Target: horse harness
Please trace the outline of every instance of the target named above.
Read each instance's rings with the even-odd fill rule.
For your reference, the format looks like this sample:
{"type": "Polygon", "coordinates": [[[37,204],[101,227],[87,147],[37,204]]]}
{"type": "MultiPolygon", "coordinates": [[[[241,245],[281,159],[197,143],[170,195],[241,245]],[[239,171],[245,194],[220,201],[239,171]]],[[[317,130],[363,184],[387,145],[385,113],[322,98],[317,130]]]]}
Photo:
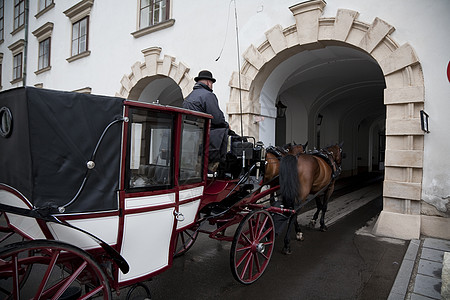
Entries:
{"type": "MultiPolygon", "coordinates": [[[[285,149],[279,146],[270,146],[266,148],[266,152],[269,153],[273,154],[277,159],[278,161],[282,159],[281,158],[287,154],[288,154],[288,151],[285,149]]],[[[266,164],[268,163],[266,160],[266,164]]]]}
{"type": "Polygon", "coordinates": [[[340,175],[341,171],[341,165],[338,165],[334,159],[334,157],[333,152],[327,151],[329,150],[323,149],[318,150],[314,150],[307,153],[321,158],[331,167],[332,171],[331,180],[335,179],[340,175]]]}

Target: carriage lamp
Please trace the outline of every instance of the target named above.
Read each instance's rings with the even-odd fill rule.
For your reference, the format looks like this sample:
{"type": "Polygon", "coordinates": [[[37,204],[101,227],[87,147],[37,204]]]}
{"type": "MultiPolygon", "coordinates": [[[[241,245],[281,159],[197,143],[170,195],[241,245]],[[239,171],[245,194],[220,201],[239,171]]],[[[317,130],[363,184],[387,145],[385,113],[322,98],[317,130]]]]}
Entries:
{"type": "Polygon", "coordinates": [[[9,137],[12,131],[12,127],[13,123],[12,114],[9,108],[3,106],[0,110],[0,136],[5,138],[9,137]]]}
{"type": "Polygon", "coordinates": [[[284,118],[286,113],[287,106],[282,103],[281,100],[279,100],[276,105],[277,111],[277,118],[284,118]]]}

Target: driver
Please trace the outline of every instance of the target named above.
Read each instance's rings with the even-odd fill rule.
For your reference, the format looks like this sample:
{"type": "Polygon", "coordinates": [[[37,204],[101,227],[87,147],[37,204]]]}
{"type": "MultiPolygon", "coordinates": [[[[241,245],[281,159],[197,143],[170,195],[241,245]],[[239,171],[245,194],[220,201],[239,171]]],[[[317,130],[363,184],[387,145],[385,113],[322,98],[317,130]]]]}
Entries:
{"type": "Polygon", "coordinates": [[[184,108],[205,113],[212,115],[210,135],[209,160],[209,171],[216,171],[220,161],[225,157],[226,151],[227,135],[236,135],[230,128],[229,124],[226,121],[223,113],[219,106],[218,100],[216,96],[213,92],[213,85],[216,81],[211,72],[207,70],[202,70],[194,79],[196,83],[193,88],[193,90],[185,99],[183,103],[184,108]]]}

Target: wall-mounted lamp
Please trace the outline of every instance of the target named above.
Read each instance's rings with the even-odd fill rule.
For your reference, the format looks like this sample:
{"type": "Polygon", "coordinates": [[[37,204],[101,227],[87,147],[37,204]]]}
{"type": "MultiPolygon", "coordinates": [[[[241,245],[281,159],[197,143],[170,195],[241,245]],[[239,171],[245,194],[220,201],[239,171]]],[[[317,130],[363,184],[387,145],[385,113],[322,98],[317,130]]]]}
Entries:
{"type": "Polygon", "coordinates": [[[287,106],[282,103],[281,100],[279,100],[276,105],[277,111],[277,118],[284,118],[286,113],[287,106]]]}
{"type": "Polygon", "coordinates": [[[421,128],[424,132],[429,133],[429,115],[423,110],[420,111],[421,121],[421,128]]]}
{"type": "Polygon", "coordinates": [[[324,115],[318,114],[317,119],[317,124],[316,122],[317,126],[320,126],[322,124],[323,116],[324,115]]]}

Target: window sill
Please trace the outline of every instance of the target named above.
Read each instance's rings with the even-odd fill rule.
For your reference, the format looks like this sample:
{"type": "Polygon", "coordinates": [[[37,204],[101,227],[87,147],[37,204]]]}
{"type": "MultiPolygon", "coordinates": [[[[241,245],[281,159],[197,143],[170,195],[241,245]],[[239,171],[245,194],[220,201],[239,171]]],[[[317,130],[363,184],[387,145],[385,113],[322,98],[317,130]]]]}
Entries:
{"type": "Polygon", "coordinates": [[[51,66],[50,66],[43,68],[34,72],[37,76],[38,75],[47,71],[51,70],[51,66]]]}
{"type": "Polygon", "coordinates": [[[23,78],[21,77],[16,79],[15,79],[9,82],[12,84],[15,84],[23,81],[23,78]]]}
{"type": "Polygon", "coordinates": [[[132,34],[134,38],[138,38],[151,33],[164,29],[168,28],[174,25],[175,21],[175,19],[170,19],[152,26],[146,27],[137,31],[134,32],[130,34],[132,34]]]}
{"type": "Polygon", "coordinates": [[[67,58],[66,60],[70,63],[76,60],[86,57],[90,55],[91,51],[87,51],[83,52],[74,56],[67,58]]]}
{"type": "Polygon", "coordinates": [[[36,20],[38,18],[50,10],[55,7],[55,3],[53,3],[51,4],[36,14],[35,16],[36,20]]]}
{"type": "Polygon", "coordinates": [[[14,35],[19,32],[23,29],[24,29],[24,27],[26,26],[22,25],[20,26],[16,29],[11,32],[11,35],[14,35]]]}

